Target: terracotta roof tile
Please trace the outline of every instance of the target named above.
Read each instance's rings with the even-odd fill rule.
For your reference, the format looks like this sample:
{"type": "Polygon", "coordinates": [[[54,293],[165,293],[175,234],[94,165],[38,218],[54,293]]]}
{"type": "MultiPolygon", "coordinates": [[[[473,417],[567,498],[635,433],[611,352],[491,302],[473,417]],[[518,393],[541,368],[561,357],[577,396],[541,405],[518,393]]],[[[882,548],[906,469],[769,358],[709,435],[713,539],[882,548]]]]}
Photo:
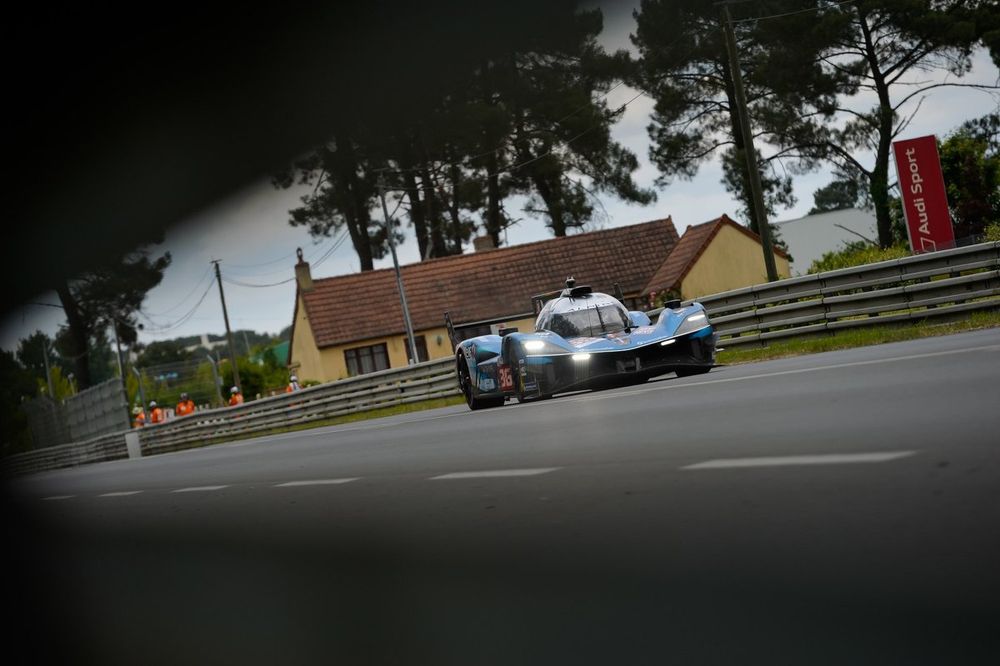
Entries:
{"type": "MultiPolygon", "coordinates": [[[[456,324],[500,318],[531,312],[530,295],[560,289],[567,277],[575,277],[579,285],[588,284],[600,291],[610,291],[616,281],[627,295],[639,293],[679,240],[671,218],[462,255],[429,260],[401,267],[409,309],[415,331],[444,325],[444,311],[449,311],[456,324]]],[[[314,280],[314,290],[302,294],[317,346],[324,347],[404,332],[403,317],[395,281],[395,272],[392,268],[314,280]]]]}

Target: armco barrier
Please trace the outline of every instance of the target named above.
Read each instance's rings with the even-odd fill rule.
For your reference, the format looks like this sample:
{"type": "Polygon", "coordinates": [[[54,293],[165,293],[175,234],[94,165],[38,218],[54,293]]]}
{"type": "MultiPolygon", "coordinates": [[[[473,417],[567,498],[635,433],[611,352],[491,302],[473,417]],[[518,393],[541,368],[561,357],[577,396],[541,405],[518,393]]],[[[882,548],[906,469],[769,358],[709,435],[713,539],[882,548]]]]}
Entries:
{"type": "MultiPolygon", "coordinates": [[[[978,245],[757,285],[696,299],[706,307],[721,337],[721,346],[730,347],[815,334],[827,334],[843,329],[930,318],[966,316],[972,311],[1000,309],[1000,242],[978,245]]],[[[236,407],[202,411],[190,416],[143,428],[139,432],[141,454],[150,455],[196,447],[227,439],[285,428],[375,409],[459,395],[454,373],[454,360],[450,357],[398,369],[382,371],[251,402],[236,407]]],[[[122,431],[81,442],[51,447],[8,457],[2,461],[6,473],[26,473],[129,457],[122,431]]],[[[654,319],[662,310],[649,312],[654,319]]]]}
{"type": "Polygon", "coordinates": [[[1000,242],[992,242],[756,285],[696,299],[705,306],[720,337],[720,345],[726,347],[751,344],[763,345],[772,340],[833,333],[839,330],[926,319],[963,317],[974,311],[1000,309],[1000,242]]]}
{"type": "MultiPolygon", "coordinates": [[[[449,357],[397,369],[386,370],[250,402],[237,406],[197,412],[193,415],[138,429],[141,455],[151,455],[197,447],[226,439],[289,427],[370,410],[459,395],[454,372],[454,359],[449,357]]],[[[2,462],[5,474],[21,474],[127,458],[126,430],[85,441],[50,447],[7,457],[2,462]]]]}

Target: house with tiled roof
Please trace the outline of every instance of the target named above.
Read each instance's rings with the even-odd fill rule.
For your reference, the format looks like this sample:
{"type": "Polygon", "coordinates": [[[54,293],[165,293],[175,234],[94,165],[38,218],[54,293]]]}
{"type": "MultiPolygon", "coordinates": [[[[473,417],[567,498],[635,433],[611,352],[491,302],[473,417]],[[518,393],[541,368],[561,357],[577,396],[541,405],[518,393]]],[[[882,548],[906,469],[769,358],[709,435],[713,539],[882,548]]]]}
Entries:
{"type": "MultiPolygon", "coordinates": [[[[703,233],[698,225],[700,241],[685,243],[691,229],[681,239],[670,217],[660,220],[495,249],[478,249],[473,253],[432,259],[400,267],[419,361],[448,357],[454,352],[443,318],[448,311],[459,339],[484,334],[503,326],[533,331],[534,319],[531,296],[560,288],[568,276],[609,294],[619,286],[630,309],[648,308],[651,292],[671,291],[667,283],[673,278],[681,288],[690,274],[700,275],[698,266],[705,256],[725,261],[716,268],[725,274],[732,268],[759,262],[759,270],[732,279],[748,279],[741,286],[766,280],[759,242],[733,244],[728,232],[703,233]],[[683,262],[674,253],[680,248],[686,248],[683,262]],[[723,252],[713,250],[721,235],[723,252]]],[[[307,262],[296,265],[297,291],[288,364],[302,380],[329,381],[383,369],[407,366],[410,354],[395,273],[392,268],[313,280],[307,262]]]]}
{"type": "MultiPolygon", "coordinates": [[[[768,281],[759,236],[723,214],[718,218],[702,224],[690,226],[667,258],[650,279],[642,292],[643,297],[664,292],[683,299],[691,299],[768,281]]],[[[780,249],[774,248],[774,254],[776,271],[780,277],[790,277],[789,256],[780,249]]]]}

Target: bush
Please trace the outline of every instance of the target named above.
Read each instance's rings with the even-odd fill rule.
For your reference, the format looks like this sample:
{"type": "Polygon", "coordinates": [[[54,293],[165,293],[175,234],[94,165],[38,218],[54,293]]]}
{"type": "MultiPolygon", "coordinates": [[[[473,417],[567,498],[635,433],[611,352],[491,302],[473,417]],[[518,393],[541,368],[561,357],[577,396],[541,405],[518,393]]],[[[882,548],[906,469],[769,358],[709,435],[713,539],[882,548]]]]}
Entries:
{"type": "Polygon", "coordinates": [[[993,222],[985,228],[983,242],[1000,241],[1000,222],[993,222]]]}
{"type": "Polygon", "coordinates": [[[820,259],[814,261],[806,273],[811,274],[857,266],[910,256],[910,252],[907,246],[902,243],[883,250],[876,245],[863,241],[855,241],[845,245],[844,249],[838,251],[825,253],[820,259]]]}

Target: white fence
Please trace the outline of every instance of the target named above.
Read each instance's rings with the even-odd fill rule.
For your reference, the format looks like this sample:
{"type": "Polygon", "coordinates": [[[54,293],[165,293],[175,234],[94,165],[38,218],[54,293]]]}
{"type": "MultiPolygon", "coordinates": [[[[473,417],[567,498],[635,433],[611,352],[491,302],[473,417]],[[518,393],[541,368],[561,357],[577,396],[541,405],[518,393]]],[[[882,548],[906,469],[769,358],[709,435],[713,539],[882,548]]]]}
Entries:
{"type": "MultiPolygon", "coordinates": [[[[749,344],[765,344],[770,340],[829,333],[844,329],[923,319],[967,317],[970,312],[1000,308],[1000,243],[989,243],[753,286],[698,299],[707,309],[725,347],[749,344]]],[[[370,410],[459,395],[454,372],[454,360],[449,357],[400,369],[388,370],[246,403],[238,407],[208,410],[161,424],[146,426],[138,431],[143,456],[196,447],[228,439],[289,428],[370,410]]],[[[5,472],[18,474],[128,457],[123,431],[83,441],[10,456],[3,461],[5,472]]]]}

